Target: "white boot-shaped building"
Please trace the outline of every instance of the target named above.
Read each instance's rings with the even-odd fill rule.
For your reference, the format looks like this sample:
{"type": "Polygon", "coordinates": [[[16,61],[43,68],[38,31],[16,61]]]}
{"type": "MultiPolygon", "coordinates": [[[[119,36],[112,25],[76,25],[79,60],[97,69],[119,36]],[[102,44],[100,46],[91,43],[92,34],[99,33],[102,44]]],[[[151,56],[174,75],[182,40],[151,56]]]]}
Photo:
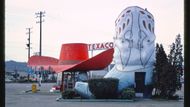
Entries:
{"type": "MultiPolygon", "coordinates": [[[[121,12],[115,22],[115,26],[116,34],[114,38],[114,46],[113,63],[115,64],[113,68],[103,77],[106,78],[115,78],[119,79],[119,83],[118,90],[119,92],[128,87],[135,87],[137,92],[143,92],[145,86],[152,84],[153,69],[153,65],[155,61],[155,44],[154,23],[154,19],[152,14],[146,10],[136,6],[132,6],[125,9],[121,12]]],[[[87,98],[91,98],[92,94],[90,92],[88,88],[88,84],[86,83],[81,82],[77,82],[75,86],[75,90],[80,94],[87,97],[87,98]]]]}

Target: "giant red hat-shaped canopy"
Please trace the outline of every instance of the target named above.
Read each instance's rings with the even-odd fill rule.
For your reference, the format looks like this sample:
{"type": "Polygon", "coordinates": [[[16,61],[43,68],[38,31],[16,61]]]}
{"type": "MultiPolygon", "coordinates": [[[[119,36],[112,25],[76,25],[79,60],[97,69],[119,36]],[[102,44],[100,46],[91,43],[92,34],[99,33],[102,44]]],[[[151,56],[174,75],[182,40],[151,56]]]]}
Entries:
{"type": "Polygon", "coordinates": [[[80,62],[83,61],[87,60],[89,58],[88,55],[88,49],[87,44],[77,43],[73,44],[63,44],[61,50],[59,60],[59,64],[68,64],[66,65],[71,64],[75,64],[80,62]]]}
{"type": "Polygon", "coordinates": [[[59,59],[53,58],[54,57],[42,56],[31,56],[28,62],[28,66],[33,67],[43,67],[43,69],[50,69],[50,68],[57,73],[67,71],[81,71],[96,70],[103,69],[108,66],[111,62],[113,57],[113,52],[114,52],[113,48],[111,49],[109,49],[91,58],[88,57],[88,49],[87,44],[81,43],[72,43],[68,44],[63,44],[61,50],[59,59]]]}

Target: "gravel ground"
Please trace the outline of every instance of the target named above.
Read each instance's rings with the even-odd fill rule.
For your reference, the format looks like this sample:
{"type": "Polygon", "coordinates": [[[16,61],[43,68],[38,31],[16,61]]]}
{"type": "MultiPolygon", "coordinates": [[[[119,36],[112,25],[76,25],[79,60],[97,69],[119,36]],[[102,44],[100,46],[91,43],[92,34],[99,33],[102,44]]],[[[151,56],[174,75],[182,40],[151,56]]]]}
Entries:
{"type": "MultiPolygon", "coordinates": [[[[183,100],[179,101],[173,101],[157,100],[145,99],[141,99],[133,102],[125,101],[127,102],[121,101],[107,101],[109,100],[103,101],[77,101],[73,100],[63,101],[56,101],[56,99],[60,97],[60,93],[51,93],[49,92],[50,88],[56,83],[43,83],[40,89],[41,90],[36,93],[30,93],[32,92],[25,93],[25,91],[30,90],[31,90],[31,88],[32,84],[28,83],[7,83],[5,84],[6,88],[6,96],[5,101],[6,107],[98,107],[96,106],[101,107],[182,107],[184,106],[184,102],[183,100]]],[[[182,87],[182,91],[179,91],[176,93],[183,97],[183,89],[182,87]]]]}

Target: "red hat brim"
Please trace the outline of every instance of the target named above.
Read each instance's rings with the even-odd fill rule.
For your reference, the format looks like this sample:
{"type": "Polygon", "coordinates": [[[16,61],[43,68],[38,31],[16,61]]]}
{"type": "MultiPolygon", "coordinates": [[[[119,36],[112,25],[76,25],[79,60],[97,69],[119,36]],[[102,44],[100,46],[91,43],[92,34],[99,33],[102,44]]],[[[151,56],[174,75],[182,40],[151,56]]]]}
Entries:
{"type": "Polygon", "coordinates": [[[93,57],[86,60],[80,62],[80,63],[68,65],[62,65],[58,64],[59,60],[55,58],[44,56],[33,56],[29,59],[28,64],[28,66],[33,67],[43,67],[44,69],[48,69],[50,68],[57,73],[62,72],[71,71],[75,72],[76,71],[81,71],[98,70],[103,69],[109,65],[112,61],[113,56],[113,52],[114,52],[113,48],[102,52],[99,54],[93,57]]]}

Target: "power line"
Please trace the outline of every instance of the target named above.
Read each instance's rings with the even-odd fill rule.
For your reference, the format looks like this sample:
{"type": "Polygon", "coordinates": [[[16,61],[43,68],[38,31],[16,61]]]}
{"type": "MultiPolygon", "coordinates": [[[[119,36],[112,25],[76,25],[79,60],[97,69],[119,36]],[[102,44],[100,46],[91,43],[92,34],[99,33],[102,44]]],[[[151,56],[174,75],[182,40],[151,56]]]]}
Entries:
{"type": "Polygon", "coordinates": [[[44,20],[42,20],[42,17],[45,17],[44,13],[45,15],[45,10],[44,12],[40,11],[41,12],[35,13],[36,17],[36,18],[40,18],[40,20],[35,23],[40,23],[40,41],[39,52],[39,56],[43,55],[42,54],[42,22],[44,22],[44,20]]]}

